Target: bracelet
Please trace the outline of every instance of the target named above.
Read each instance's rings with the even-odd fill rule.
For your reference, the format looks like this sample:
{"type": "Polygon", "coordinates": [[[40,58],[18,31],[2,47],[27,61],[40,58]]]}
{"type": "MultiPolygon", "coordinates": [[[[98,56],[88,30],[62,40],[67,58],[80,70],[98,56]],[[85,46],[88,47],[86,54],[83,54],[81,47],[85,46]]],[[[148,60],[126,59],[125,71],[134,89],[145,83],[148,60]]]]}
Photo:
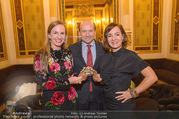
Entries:
{"type": "Polygon", "coordinates": [[[130,91],[130,93],[132,97],[133,98],[134,98],[138,97],[137,90],[136,92],[134,88],[133,87],[130,91]]]}

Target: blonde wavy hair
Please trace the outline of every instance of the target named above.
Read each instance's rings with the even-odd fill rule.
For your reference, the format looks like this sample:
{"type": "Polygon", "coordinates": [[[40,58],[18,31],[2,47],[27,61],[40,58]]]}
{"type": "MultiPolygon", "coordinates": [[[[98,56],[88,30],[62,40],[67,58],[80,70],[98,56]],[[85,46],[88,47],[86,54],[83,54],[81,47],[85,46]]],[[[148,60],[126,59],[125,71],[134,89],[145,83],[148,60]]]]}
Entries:
{"type": "MultiPolygon", "coordinates": [[[[40,66],[42,67],[43,65],[44,68],[44,70],[47,74],[48,72],[48,63],[50,56],[51,58],[50,52],[51,40],[48,36],[51,32],[51,31],[55,26],[59,25],[59,24],[64,26],[65,28],[65,34],[67,37],[67,31],[64,23],[60,21],[58,21],[58,20],[53,22],[48,26],[47,33],[47,38],[45,40],[43,47],[41,48],[42,54],[41,58],[40,59],[40,66]]],[[[66,42],[66,40],[65,40],[61,47],[62,48],[66,49],[65,48],[67,47],[66,42]]]]}

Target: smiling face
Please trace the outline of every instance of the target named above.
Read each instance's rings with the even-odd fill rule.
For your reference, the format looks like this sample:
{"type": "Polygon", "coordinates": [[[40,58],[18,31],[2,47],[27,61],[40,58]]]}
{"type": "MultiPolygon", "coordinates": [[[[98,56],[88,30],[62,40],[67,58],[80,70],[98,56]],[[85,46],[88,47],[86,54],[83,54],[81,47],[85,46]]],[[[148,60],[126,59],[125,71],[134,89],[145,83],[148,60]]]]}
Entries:
{"type": "Polygon", "coordinates": [[[96,33],[94,24],[89,20],[87,20],[83,21],[80,25],[80,29],[79,34],[81,37],[82,41],[88,44],[90,44],[94,39],[94,37],[96,33]]]}
{"type": "Polygon", "coordinates": [[[60,50],[63,43],[64,43],[66,36],[65,29],[64,25],[58,24],[60,25],[57,25],[53,28],[52,29],[50,33],[49,32],[48,36],[51,40],[51,48],[54,50],[60,50]]]}
{"type": "Polygon", "coordinates": [[[115,27],[111,29],[109,33],[107,34],[107,38],[109,45],[112,49],[113,52],[116,52],[117,51],[122,47],[123,35],[120,30],[116,25],[115,27]]]}

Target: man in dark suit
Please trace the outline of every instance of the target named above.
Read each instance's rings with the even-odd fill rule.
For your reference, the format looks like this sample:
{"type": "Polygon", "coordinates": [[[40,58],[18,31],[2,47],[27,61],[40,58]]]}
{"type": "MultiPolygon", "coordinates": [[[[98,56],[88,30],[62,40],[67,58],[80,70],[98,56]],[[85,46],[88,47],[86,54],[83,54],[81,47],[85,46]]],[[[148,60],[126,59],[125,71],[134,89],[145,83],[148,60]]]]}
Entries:
{"type": "MultiPolygon", "coordinates": [[[[98,72],[96,73],[100,73],[100,70],[99,65],[102,58],[105,54],[106,53],[103,47],[101,42],[94,40],[94,36],[96,35],[96,28],[94,23],[89,20],[85,20],[81,22],[79,26],[79,34],[81,37],[81,41],[78,42],[68,47],[71,51],[73,56],[74,68],[74,72],[78,75],[83,68],[88,66],[89,59],[87,55],[88,51],[91,50],[92,58],[91,57],[92,66],[90,66],[98,72]],[[87,46],[90,45],[90,47],[87,46]]],[[[93,81],[92,76],[88,76],[86,80],[76,86],[77,92],[78,90],[79,100],[79,110],[103,110],[103,101],[104,101],[102,85],[100,83],[96,82],[93,81]]]]}

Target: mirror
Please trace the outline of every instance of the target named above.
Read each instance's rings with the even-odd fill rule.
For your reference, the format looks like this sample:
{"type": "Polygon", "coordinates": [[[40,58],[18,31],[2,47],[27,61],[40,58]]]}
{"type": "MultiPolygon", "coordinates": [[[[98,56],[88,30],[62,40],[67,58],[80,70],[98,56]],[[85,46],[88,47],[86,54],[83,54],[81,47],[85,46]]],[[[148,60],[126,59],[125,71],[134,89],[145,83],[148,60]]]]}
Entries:
{"type": "Polygon", "coordinates": [[[111,22],[119,22],[119,0],[87,0],[58,0],[59,15],[59,19],[65,22],[65,24],[67,28],[67,32],[68,36],[67,45],[69,45],[79,41],[78,27],[80,22],[86,19],[88,19],[94,22],[96,26],[96,35],[95,39],[98,40],[102,40],[103,38],[103,34],[105,26],[111,22]]]}

